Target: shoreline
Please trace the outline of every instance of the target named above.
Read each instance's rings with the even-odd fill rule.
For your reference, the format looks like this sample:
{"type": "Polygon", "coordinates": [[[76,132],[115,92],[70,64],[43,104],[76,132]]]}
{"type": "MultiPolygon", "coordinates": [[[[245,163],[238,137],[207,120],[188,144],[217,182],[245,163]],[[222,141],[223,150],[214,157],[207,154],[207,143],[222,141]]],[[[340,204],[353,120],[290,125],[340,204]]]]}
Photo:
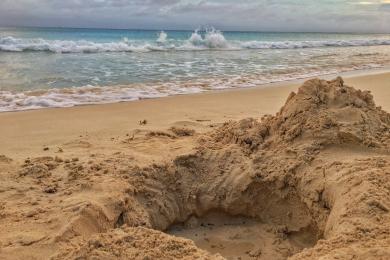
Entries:
{"type": "MultiPolygon", "coordinates": [[[[0,111],[0,114],[7,113],[15,113],[29,111],[52,109],[64,109],[76,107],[93,106],[107,105],[125,103],[134,102],[138,102],[146,100],[150,100],[167,98],[181,96],[191,96],[196,95],[209,94],[232,91],[241,91],[255,89],[261,89],[268,88],[285,86],[293,84],[301,84],[308,80],[315,78],[319,78],[328,80],[332,80],[338,76],[340,76],[346,79],[355,77],[375,75],[390,73],[390,66],[386,66],[381,68],[359,69],[337,73],[331,73],[304,77],[295,79],[287,80],[282,80],[268,83],[260,84],[253,86],[247,87],[227,88],[204,90],[198,92],[178,94],[169,94],[165,96],[140,98],[135,100],[124,100],[122,101],[118,100],[114,100],[105,102],[85,104],[77,104],[70,106],[54,106],[35,108],[29,108],[17,110],[7,111],[0,111]]],[[[111,86],[103,86],[104,88],[111,86]]],[[[41,90],[35,90],[39,92],[41,90]]],[[[98,88],[103,87],[99,86],[98,88]]]]}
{"type": "MultiPolygon", "coordinates": [[[[43,148],[47,146],[53,149],[63,146],[71,140],[78,140],[82,136],[88,136],[89,142],[106,148],[110,146],[110,140],[119,136],[129,135],[136,131],[146,131],[167,129],[172,126],[185,127],[190,127],[199,132],[211,130],[214,126],[230,120],[238,120],[249,117],[259,118],[263,115],[276,113],[284,103],[290,93],[296,90],[303,80],[298,81],[275,83],[270,85],[251,88],[215,91],[194,94],[170,96],[165,98],[147,99],[130,102],[78,106],[66,108],[44,109],[0,113],[0,144],[1,142],[0,153],[12,157],[24,158],[32,154],[38,154],[45,155],[43,148]],[[138,124],[143,120],[147,120],[147,125],[138,124]],[[102,137],[106,141],[101,141],[102,137]]],[[[390,86],[385,84],[390,81],[390,72],[365,75],[353,76],[344,76],[346,84],[357,88],[371,91],[378,106],[382,106],[384,110],[390,111],[390,86]]],[[[329,74],[325,79],[334,77],[329,74]]]]}

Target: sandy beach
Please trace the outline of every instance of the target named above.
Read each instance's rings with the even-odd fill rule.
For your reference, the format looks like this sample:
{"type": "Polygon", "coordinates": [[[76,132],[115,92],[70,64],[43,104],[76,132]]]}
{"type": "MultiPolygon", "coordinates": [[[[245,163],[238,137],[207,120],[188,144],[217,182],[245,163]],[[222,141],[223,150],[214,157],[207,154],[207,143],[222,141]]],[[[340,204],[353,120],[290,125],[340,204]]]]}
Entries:
{"type": "Polygon", "coordinates": [[[212,92],[122,103],[0,113],[0,259],[77,259],[177,259],[224,259],[330,259],[337,256],[341,259],[388,259],[390,255],[389,179],[390,165],[390,72],[346,77],[330,82],[310,81],[302,87],[303,81],[281,83],[254,88],[212,92]]]}
{"type": "MultiPolygon", "coordinates": [[[[81,139],[111,149],[111,138],[117,139],[137,131],[163,130],[175,126],[187,126],[202,132],[210,130],[210,126],[218,125],[230,120],[238,120],[249,117],[260,118],[266,114],[274,114],[281,108],[290,92],[295,91],[304,80],[295,82],[277,83],[256,88],[210,92],[199,94],[178,96],[114,104],[83,106],[69,108],[47,109],[10,113],[0,113],[0,121],[2,126],[0,130],[0,153],[14,157],[21,160],[27,157],[35,155],[47,155],[42,148],[49,147],[53,151],[67,143],[81,139]],[[147,124],[142,126],[138,123],[142,120],[147,120],[147,124]]],[[[346,83],[359,89],[371,91],[377,104],[387,111],[390,111],[390,90],[389,85],[390,73],[380,73],[382,74],[352,76],[346,77],[346,83]]],[[[78,156],[85,154],[74,150],[70,153],[78,156]]]]}

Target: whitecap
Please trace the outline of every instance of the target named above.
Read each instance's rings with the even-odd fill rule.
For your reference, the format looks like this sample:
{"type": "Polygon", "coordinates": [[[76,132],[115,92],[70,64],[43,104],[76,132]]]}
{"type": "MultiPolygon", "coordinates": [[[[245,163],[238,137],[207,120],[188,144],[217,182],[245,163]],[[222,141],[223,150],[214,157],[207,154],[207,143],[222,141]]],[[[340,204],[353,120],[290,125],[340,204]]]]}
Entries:
{"type": "Polygon", "coordinates": [[[307,48],[340,47],[373,46],[390,45],[390,39],[385,38],[381,39],[364,39],[342,40],[322,40],[300,41],[228,41],[224,36],[222,32],[213,28],[204,30],[195,30],[191,35],[188,40],[182,41],[177,40],[174,44],[168,44],[167,35],[164,31],[160,32],[157,42],[141,43],[132,42],[126,38],[116,42],[107,42],[103,43],[83,40],[76,41],[66,40],[56,40],[17,38],[9,36],[5,37],[0,37],[0,51],[9,52],[37,51],[59,53],[88,53],[111,52],[139,52],[162,51],[176,51],[221,50],[264,49],[300,49],[307,48]]]}

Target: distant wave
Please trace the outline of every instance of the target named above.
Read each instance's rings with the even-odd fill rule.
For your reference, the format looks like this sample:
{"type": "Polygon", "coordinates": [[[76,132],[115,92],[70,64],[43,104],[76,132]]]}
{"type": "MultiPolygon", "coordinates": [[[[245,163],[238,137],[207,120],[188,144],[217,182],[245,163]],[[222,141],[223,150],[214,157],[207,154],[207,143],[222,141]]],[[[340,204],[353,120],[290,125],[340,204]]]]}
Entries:
{"type": "Polygon", "coordinates": [[[316,41],[294,41],[272,42],[268,42],[254,41],[242,43],[241,46],[242,48],[253,49],[297,49],[308,48],[331,47],[342,47],[365,46],[371,46],[390,45],[390,39],[378,40],[338,40],[316,41]]]}
{"type": "Polygon", "coordinates": [[[168,35],[163,31],[161,31],[158,37],[157,42],[158,43],[162,44],[166,43],[168,35]]]}
{"type": "Polygon", "coordinates": [[[33,39],[25,39],[10,37],[0,37],[0,50],[3,51],[13,52],[34,51],[42,51],[57,53],[86,53],[109,52],[127,52],[136,51],[136,48],[127,44],[125,41],[118,42],[104,43],[99,43],[81,40],[82,41],[69,41],[55,40],[33,39]]]}
{"type": "Polygon", "coordinates": [[[88,53],[111,52],[140,52],[163,51],[188,51],[211,50],[233,50],[256,49],[296,49],[309,48],[334,47],[371,46],[390,45],[390,39],[350,40],[334,40],[310,41],[228,41],[220,31],[214,29],[211,29],[201,32],[197,30],[186,40],[179,40],[169,39],[169,36],[164,32],[159,33],[157,40],[144,43],[131,41],[125,38],[120,41],[103,43],[81,40],[77,41],[63,40],[54,40],[19,38],[9,36],[5,37],[0,37],[0,51],[7,52],[33,52],[72,53],[88,53]]]}

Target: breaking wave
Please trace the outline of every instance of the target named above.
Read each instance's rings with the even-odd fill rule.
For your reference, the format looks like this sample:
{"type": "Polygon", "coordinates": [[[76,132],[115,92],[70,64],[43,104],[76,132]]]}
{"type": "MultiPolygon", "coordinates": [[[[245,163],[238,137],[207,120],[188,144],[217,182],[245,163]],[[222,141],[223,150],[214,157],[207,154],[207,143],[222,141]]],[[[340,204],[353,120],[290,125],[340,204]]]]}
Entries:
{"type": "Polygon", "coordinates": [[[163,31],[161,31],[157,40],[157,43],[163,44],[166,43],[168,35],[163,31]]]}
{"type": "Polygon", "coordinates": [[[390,39],[375,39],[365,40],[361,39],[347,40],[326,40],[304,41],[247,41],[227,40],[221,31],[212,28],[204,30],[195,30],[187,40],[180,40],[170,39],[167,33],[163,31],[159,34],[157,40],[148,42],[131,41],[126,38],[116,42],[105,42],[105,43],[82,40],[75,41],[67,40],[49,40],[37,38],[32,39],[26,38],[17,38],[9,36],[4,37],[0,37],[0,51],[7,52],[26,52],[31,51],[59,53],[88,53],[111,52],[139,52],[162,51],[188,51],[211,50],[233,50],[256,49],[299,49],[306,48],[339,47],[370,46],[390,45],[390,39]]]}

